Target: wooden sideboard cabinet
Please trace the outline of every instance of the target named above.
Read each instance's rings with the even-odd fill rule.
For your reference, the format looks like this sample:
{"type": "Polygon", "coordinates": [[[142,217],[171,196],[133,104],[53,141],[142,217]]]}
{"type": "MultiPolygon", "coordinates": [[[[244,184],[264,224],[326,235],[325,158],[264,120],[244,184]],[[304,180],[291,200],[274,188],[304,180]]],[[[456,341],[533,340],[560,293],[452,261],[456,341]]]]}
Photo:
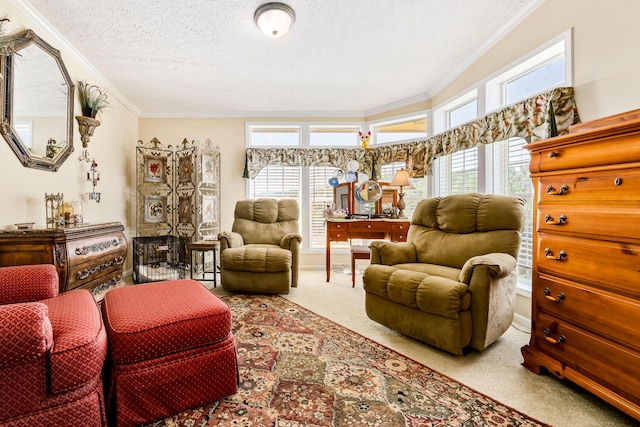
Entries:
{"type": "Polygon", "coordinates": [[[127,252],[127,243],[123,233],[124,227],[119,223],[83,224],[61,228],[35,228],[27,230],[0,230],[0,266],[6,266],[32,264],[54,264],[58,272],[61,292],[79,288],[89,289],[95,296],[108,287],[117,285],[122,280],[124,263],[127,252]]]}
{"type": "Polygon", "coordinates": [[[532,303],[532,332],[529,345],[523,347],[524,366],[537,374],[544,368],[557,377],[570,380],[634,417],[640,420],[640,118],[635,110],[627,116],[622,115],[576,126],[566,135],[526,145],[531,154],[530,172],[535,186],[532,303]]]}

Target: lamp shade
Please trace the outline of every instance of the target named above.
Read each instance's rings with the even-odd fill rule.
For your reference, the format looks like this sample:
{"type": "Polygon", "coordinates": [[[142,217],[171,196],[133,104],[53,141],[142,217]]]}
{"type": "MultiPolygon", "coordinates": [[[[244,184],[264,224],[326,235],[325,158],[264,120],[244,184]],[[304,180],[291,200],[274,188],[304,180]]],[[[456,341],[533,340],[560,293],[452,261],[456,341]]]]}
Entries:
{"type": "Polygon", "coordinates": [[[415,188],[411,185],[410,178],[408,171],[403,169],[397,171],[395,176],[393,180],[389,185],[395,187],[400,187],[401,189],[404,187],[408,189],[412,189],[415,188]]]}
{"type": "Polygon", "coordinates": [[[271,2],[258,7],[254,15],[254,19],[257,25],[267,36],[275,38],[285,35],[295,21],[295,13],[292,8],[285,4],[277,2],[271,2]]]}

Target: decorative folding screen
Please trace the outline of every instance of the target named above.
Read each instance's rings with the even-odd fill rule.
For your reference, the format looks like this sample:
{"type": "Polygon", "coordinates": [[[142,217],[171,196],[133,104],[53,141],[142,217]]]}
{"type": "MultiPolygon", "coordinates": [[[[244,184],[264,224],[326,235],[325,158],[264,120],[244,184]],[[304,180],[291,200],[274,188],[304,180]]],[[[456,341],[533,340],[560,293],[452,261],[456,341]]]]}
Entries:
{"type": "Polygon", "coordinates": [[[165,146],[154,137],[148,144],[138,140],[137,155],[137,235],[142,236],[173,235],[190,240],[215,239],[220,229],[220,147],[214,147],[209,139],[202,143],[185,139],[175,149],[171,145],[165,146]]]}

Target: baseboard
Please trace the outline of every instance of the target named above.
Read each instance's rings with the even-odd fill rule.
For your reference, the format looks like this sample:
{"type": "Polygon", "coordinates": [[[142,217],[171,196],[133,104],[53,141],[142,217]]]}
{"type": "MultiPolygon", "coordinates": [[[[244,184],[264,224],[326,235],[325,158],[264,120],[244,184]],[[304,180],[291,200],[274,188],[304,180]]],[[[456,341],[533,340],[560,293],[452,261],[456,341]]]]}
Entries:
{"type": "Polygon", "coordinates": [[[531,329],[531,320],[527,317],[521,315],[517,313],[515,313],[513,323],[514,323],[518,326],[520,326],[529,330],[531,329]]]}

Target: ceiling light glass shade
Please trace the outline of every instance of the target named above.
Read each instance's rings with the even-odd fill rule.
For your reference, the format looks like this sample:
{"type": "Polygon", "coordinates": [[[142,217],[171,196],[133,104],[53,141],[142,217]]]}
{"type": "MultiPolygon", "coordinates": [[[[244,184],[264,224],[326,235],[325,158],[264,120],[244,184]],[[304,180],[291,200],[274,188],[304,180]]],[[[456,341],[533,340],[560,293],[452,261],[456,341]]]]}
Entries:
{"type": "Polygon", "coordinates": [[[256,24],[267,36],[275,38],[285,35],[295,21],[295,13],[292,8],[285,4],[276,2],[261,5],[256,11],[254,17],[256,24]]]}

